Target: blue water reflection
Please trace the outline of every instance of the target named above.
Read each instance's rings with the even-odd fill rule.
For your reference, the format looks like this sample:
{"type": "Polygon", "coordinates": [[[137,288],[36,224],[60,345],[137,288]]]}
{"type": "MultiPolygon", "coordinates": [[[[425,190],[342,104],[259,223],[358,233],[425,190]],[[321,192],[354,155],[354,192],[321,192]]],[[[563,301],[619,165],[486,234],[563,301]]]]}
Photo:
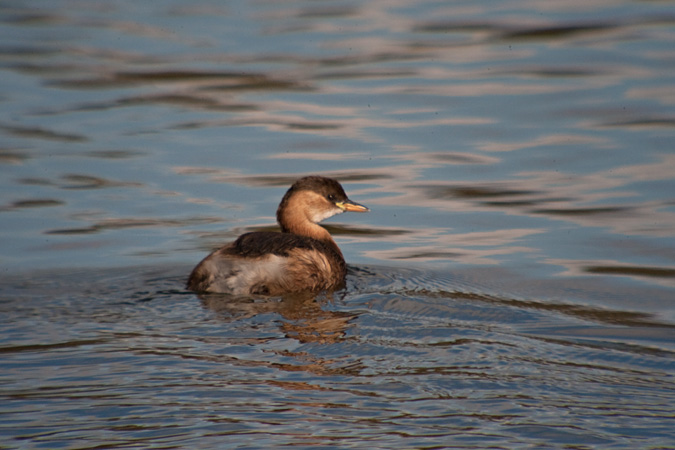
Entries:
{"type": "Polygon", "coordinates": [[[675,190],[673,52],[675,15],[669,2],[410,2],[108,2],[60,0],[0,5],[0,262],[2,270],[2,412],[16,428],[3,433],[9,446],[37,447],[178,445],[196,448],[363,444],[376,448],[491,446],[671,447],[673,351],[675,314],[675,190]],[[348,289],[332,298],[243,302],[198,298],[182,289],[186,273],[208,250],[248,230],[273,229],[277,203],[294,178],[311,173],[337,177],[351,196],[372,208],[370,215],[341,216],[326,223],[351,265],[348,289]]]}

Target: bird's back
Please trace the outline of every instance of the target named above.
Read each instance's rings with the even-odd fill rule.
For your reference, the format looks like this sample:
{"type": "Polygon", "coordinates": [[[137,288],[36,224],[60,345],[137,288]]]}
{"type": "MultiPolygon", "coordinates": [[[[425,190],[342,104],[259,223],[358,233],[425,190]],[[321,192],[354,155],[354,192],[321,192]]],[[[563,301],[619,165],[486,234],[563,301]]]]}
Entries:
{"type": "Polygon", "coordinates": [[[264,295],[279,295],[290,292],[313,291],[336,288],[343,283],[346,272],[346,265],[339,249],[327,242],[312,238],[289,233],[267,232],[253,232],[242,235],[235,241],[215,251],[205,258],[192,272],[188,281],[188,288],[196,291],[229,293],[237,295],[259,294],[264,295]]]}

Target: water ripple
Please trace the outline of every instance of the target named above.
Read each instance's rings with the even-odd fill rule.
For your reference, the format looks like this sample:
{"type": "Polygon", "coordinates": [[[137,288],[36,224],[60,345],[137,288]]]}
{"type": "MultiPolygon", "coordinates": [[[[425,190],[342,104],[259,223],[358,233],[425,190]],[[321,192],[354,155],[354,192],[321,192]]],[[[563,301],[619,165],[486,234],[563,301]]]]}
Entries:
{"type": "Polygon", "coordinates": [[[26,2],[0,6],[2,72],[0,250],[0,409],[4,446],[26,448],[336,448],[669,448],[675,440],[672,428],[675,325],[674,191],[672,49],[674,16],[669,2],[415,2],[297,4],[273,2],[122,2],[26,2]],[[351,197],[370,206],[371,214],[326,221],[350,265],[346,289],[329,295],[264,298],[195,295],[184,288],[188,272],[206,252],[248,230],[275,230],[274,211],[288,185],[305,173],[338,177],[351,197]]]}

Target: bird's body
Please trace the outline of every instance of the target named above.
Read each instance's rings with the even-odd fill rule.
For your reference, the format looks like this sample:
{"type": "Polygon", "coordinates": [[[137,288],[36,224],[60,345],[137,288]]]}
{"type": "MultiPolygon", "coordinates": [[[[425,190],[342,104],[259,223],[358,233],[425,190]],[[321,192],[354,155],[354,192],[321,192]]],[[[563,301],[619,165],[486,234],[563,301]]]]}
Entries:
{"type": "Polygon", "coordinates": [[[282,232],[253,232],[244,234],[234,241],[214,251],[197,265],[188,279],[188,289],[201,292],[228,293],[238,295],[281,295],[294,292],[331,290],[340,287],[346,275],[346,264],[339,248],[328,232],[317,223],[342,211],[369,211],[366,207],[350,201],[337,181],[329,178],[314,176],[298,179],[285,194],[277,211],[277,218],[282,232]]]}

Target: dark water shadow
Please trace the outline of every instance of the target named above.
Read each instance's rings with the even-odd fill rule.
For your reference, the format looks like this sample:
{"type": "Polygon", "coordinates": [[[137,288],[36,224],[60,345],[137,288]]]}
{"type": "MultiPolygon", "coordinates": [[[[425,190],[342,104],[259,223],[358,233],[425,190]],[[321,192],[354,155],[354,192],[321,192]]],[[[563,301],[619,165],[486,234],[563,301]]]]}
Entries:
{"type": "MultiPolygon", "coordinates": [[[[403,321],[419,321],[420,330],[449,324],[467,330],[498,330],[510,339],[521,336],[565,346],[620,351],[635,355],[646,354],[667,358],[675,358],[675,325],[654,314],[636,309],[624,310],[595,306],[591,299],[599,293],[587,290],[588,301],[584,301],[582,290],[578,286],[573,299],[565,291],[569,288],[551,285],[546,296],[538,297],[504,289],[480,276],[481,281],[477,281],[467,272],[457,274],[411,269],[360,266],[351,268],[346,303],[355,307],[366,305],[368,313],[377,315],[383,312],[388,318],[394,316],[403,321]]],[[[616,289],[608,287],[608,293],[616,289]]]]}
{"type": "Polygon", "coordinates": [[[636,311],[624,311],[593,307],[568,301],[564,302],[552,298],[561,294],[556,292],[550,292],[550,298],[524,298],[515,293],[499,292],[499,288],[490,285],[490,281],[485,279],[482,285],[463,275],[454,276],[450,273],[436,273],[419,269],[408,269],[371,266],[350,266],[352,296],[376,292],[416,298],[458,300],[464,300],[479,304],[496,305],[523,310],[543,311],[565,316],[569,316],[602,324],[626,326],[662,327],[675,330],[675,325],[657,320],[653,314],[636,311]]]}

